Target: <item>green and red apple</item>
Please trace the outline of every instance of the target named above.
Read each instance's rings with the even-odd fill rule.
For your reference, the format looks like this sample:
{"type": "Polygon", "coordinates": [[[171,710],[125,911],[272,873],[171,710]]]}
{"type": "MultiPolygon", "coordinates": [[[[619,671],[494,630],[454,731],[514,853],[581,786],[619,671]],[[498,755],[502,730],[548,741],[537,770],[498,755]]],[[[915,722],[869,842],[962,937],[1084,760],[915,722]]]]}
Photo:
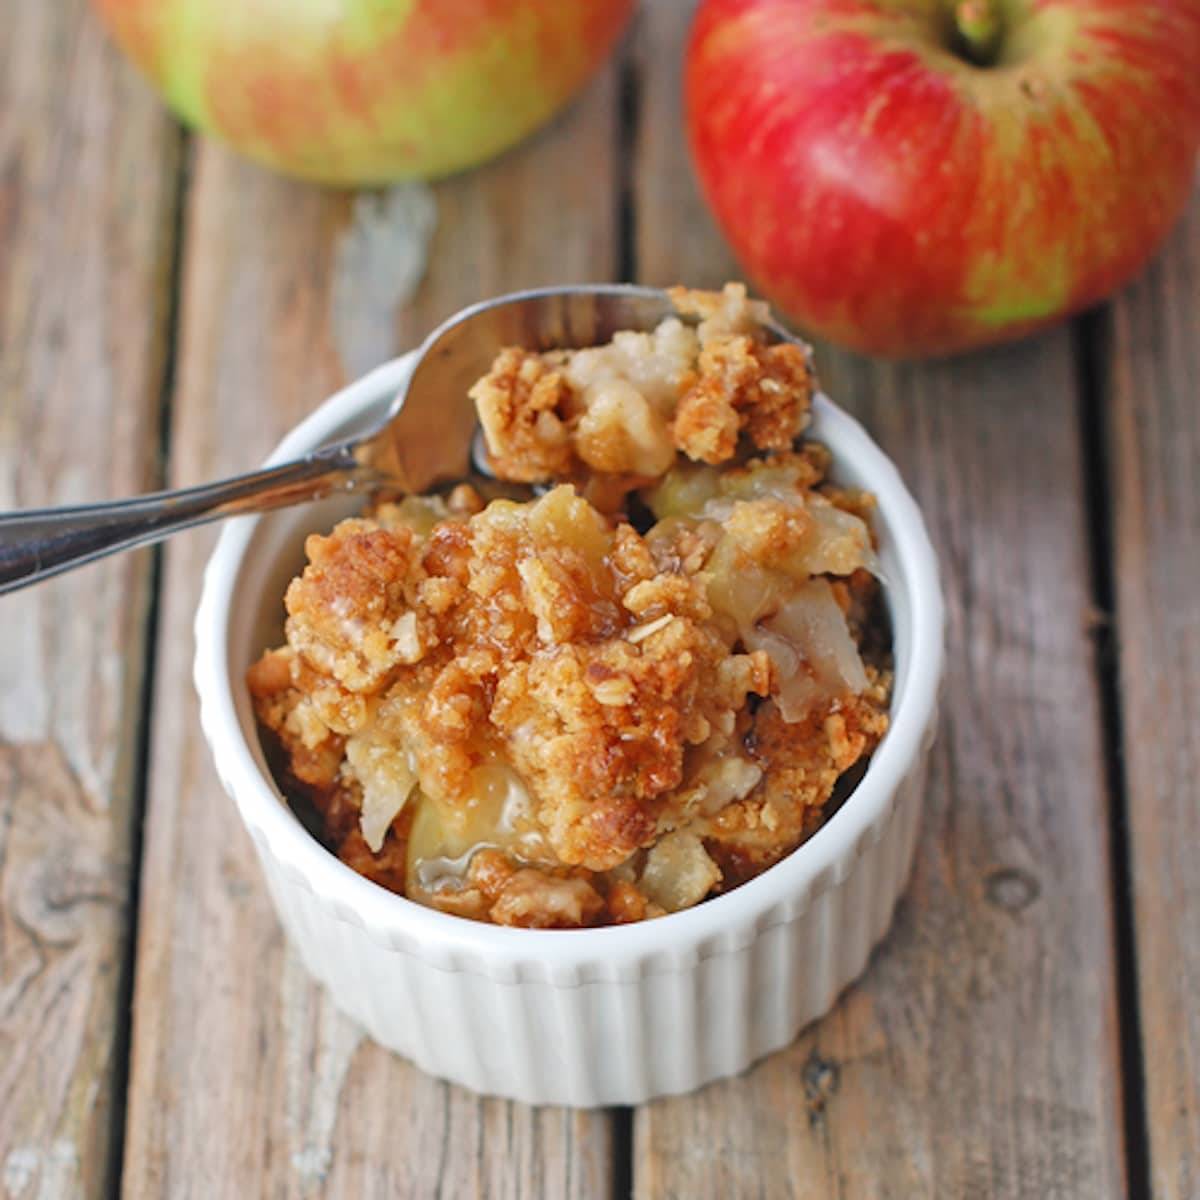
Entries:
{"type": "Polygon", "coordinates": [[[441,176],[483,161],[510,146],[551,117],[603,62],[630,16],[635,0],[92,0],[116,39],[187,123],[217,135],[243,153],[286,173],[327,183],[358,184],[441,176]]]}
{"type": "Polygon", "coordinates": [[[791,319],[811,331],[864,351],[905,356],[945,353],[1019,336],[1095,303],[1139,271],[1178,216],[1192,189],[1200,134],[1200,2],[1193,0],[703,0],[694,25],[686,65],[686,97],[691,147],[703,190],[745,270],[791,319]]]}

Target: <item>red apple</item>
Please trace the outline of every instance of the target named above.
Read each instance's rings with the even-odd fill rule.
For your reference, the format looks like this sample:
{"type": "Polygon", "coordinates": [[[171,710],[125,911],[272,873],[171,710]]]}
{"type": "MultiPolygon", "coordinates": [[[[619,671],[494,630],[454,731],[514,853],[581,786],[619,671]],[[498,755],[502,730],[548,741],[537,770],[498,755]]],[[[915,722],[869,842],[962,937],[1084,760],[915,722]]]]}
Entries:
{"type": "Polygon", "coordinates": [[[1138,271],[1163,238],[1189,197],[1200,139],[1200,2],[1194,0],[739,0],[703,0],[694,25],[686,64],[686,100],[691,147],[704,192],[745,269],[793,321],[838,343],[900,357],[951,352],[1022,335],[1100,300],[1138,271]]]}
{"type": "Polygon", "coordinates": [[[440,176],[481,161],[505,149],[553,115],[604,60],[632,11],[634,0],[92,0],[119,43],[186,122],[213,133],[246,154],[284,172],[319,181],[342,184],[378,183],[401,178],[440,176]]]}

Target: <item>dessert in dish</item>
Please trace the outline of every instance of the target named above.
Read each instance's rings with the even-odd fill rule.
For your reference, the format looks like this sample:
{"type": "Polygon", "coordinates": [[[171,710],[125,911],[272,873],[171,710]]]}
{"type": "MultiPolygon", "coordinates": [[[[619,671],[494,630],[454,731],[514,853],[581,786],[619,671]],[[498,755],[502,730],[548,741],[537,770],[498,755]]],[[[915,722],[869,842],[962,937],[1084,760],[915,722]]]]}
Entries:
{"type": "Polygon", "coordinates": [[[830,483],[826,450],[803,437],[814,385],[807,353],[791,341],[771,344],[761,332],[766,310],[731,284],[722,293],[674,292],[679,314],[649,333],[622,331],[606,345],[567,352],[507,348],[472,390],[496,479],[539,486],[534,498],[514,499],[493,483],[462,484],[445,495],[378,499],[364,513],[306,541],[307,565],[287,589],[285,641],[250,667],[248,683],[278,782],[328,847],[351,867],[393,891],[446,912],[507,925],[566,928],[635,921],[688,907],[748,880],[797,847],[829,815],[886,730],[890,682],[888,643],[870,529],[872,496],[830,483]]]}

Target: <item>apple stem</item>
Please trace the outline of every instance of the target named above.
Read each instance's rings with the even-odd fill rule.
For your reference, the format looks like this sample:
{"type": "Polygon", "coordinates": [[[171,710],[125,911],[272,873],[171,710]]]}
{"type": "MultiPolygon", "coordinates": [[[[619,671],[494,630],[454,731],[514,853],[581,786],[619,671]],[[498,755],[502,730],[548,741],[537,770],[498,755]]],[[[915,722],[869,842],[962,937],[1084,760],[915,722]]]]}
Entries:
{"type": "Polygon", "coordinates": [[[997,0],[955,0],[953,7],[955,32],[960,49],[969,60],[977,65],[985,66],[994,63],[1002,32],[1001,12],[997,0]]]}

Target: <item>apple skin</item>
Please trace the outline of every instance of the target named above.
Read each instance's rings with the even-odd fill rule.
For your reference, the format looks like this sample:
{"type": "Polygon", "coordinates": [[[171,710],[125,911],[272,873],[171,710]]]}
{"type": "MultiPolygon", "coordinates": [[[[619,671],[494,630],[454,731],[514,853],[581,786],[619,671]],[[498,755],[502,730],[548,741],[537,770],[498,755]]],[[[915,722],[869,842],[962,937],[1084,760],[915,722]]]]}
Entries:
{"type": "Polygon", "coordinates": [[[554,115],[604,61],[632,12],[636,0],[92,0],[115,39],[186,123],[210,132],[252,158],[290,175],[340,185],[377,184],[399,179],[439,177],[483,161],[510,146],[554,115]]]}
{"type": "Polygon", "coordinates": [[[1200,2],[1183,0],[1003,0],[1008,17],[1000,66],[979,67],[951,52],[953,9],[925,0],[704,0],[693,25],[685,72],[689,141],[703,191],[745,271],[793,322],[844,346],[893,357],[940,355],[1018,337],[1096,303],[1138,272],[1163,239],[1190,196],[1200,139],[1200,2]]]}

